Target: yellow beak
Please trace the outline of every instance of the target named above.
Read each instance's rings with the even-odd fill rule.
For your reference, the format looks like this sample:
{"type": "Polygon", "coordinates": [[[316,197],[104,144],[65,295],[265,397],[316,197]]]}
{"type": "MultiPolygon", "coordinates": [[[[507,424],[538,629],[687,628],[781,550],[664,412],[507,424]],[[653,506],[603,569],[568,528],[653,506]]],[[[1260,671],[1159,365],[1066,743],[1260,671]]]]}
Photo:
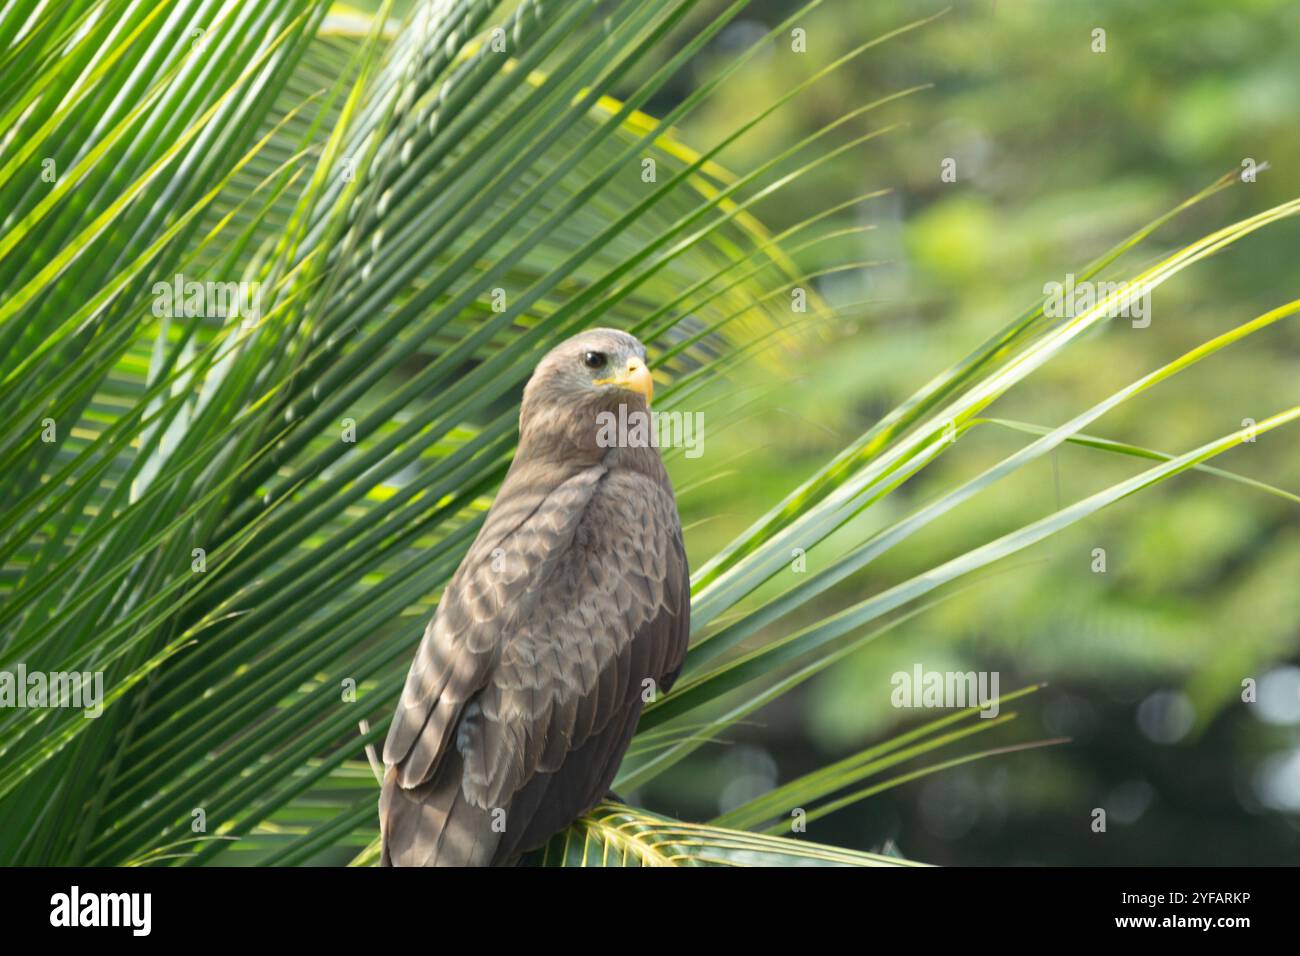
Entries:
{"type": "Polygon", "coordinates": [[[642,360],[636,357],[631,357],[628,361],[627,367],[624,373],[607,379],[597,380],[596,385],[612,384],[640,394],[644,397],[647,405],[652,401],[654,387],[652,376],[642,360]]]}

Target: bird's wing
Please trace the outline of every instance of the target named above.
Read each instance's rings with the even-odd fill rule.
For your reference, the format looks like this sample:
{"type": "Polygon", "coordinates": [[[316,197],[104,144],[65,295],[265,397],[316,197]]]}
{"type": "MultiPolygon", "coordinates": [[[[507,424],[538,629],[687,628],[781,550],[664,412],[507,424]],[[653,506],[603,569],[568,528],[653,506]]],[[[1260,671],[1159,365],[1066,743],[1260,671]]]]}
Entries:
{"type": "Polygon", "coordinates": [[[530,621],[540,593],[538,583],[552,576],[555,563],[567,553],[604,468],[584,469],[553,486],[522,473],[507,481],[473,547],[444,592],[413,661],[384,746],[384,763],[395,770],[396,782],[408,790],[426,782],[435,774],[468,702],[485,687],[510,638],[530,621]]]}
{"type": "Polygon", "coordinates": [[[476,701],[475,713],[461,726],[457,746],[464,760],[463,790],[470,804],[486,809],[512,805],[507,825],[518,845],[526,829],[546,837],[602,798],[625,749],[644,701],[665,690],[680,668],[689,636],[689,578],[675,502],[667,484],[633,471],[616,470],[602,477],[569,546],[540,585],[529,615],[503,645],[502,654],[476,701]],[[533,791],[530,799],[514,803],[514,798],[527,786],[533,791]]]}

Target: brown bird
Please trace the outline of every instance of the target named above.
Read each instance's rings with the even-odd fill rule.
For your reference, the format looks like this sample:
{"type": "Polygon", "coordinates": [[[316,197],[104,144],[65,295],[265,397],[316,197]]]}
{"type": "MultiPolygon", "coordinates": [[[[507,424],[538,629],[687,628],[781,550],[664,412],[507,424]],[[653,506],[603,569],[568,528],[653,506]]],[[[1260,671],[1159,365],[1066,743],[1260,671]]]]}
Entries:
{"type": "Polygon", "coordinates": [[[443,594],[413,662],[384,747],[385,772],[379,805],[384,865],[496,865],[513,863],[594,806],[607,794],[647,699],[670,688],[683,663],[689,632],[689,574],[673,490],[657,449],[645,439],[650,430],[623,429],[639,439],[611,441],[610,421],[624,404],[625,422],[647,414],[653,388],[644,346],[630,334],[597,328],[568,339],[543,357],[523,392],[518,449],[505,481],[473,545],[443,594]]]}

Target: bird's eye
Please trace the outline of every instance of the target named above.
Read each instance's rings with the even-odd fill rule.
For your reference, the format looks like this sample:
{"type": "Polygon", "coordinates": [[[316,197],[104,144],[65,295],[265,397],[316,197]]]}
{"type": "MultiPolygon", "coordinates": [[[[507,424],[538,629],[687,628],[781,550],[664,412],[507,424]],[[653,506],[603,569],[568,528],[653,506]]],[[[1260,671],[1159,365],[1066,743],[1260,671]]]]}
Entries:
{"type": "Polygon", "coordinates": [[[599,369],[603,368],[607,365],[608,359],[606,353],[595,351],[588,351],[584,353],[583,361],[586,366],[591,369],[599,369]]]}

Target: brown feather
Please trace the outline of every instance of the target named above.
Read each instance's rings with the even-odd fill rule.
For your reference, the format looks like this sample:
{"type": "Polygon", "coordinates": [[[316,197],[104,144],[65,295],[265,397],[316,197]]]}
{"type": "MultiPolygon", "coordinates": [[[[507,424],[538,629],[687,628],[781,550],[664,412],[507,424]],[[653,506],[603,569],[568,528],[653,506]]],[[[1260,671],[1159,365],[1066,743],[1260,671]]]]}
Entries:
{"type": "Polygon", "coordinates": [[[637,725],[647,679],[666,692],[682,666],[689,633],[689,574],[671,485],[656,448],[603,448],[596,440],[596,414],[624,404],[645,411],[639,396],[584,383],[578,360],[588,348],[645,357],[640,343],[622,333],[598,329],[562,344],[543,359],[525,391],[517,456],[478,537],[448,585],[412,664],[384,749],[385,775],[380,803],[384,863],[396,865],[470,865],[510,863],[589,810],[606,794],[637,725]]]}

